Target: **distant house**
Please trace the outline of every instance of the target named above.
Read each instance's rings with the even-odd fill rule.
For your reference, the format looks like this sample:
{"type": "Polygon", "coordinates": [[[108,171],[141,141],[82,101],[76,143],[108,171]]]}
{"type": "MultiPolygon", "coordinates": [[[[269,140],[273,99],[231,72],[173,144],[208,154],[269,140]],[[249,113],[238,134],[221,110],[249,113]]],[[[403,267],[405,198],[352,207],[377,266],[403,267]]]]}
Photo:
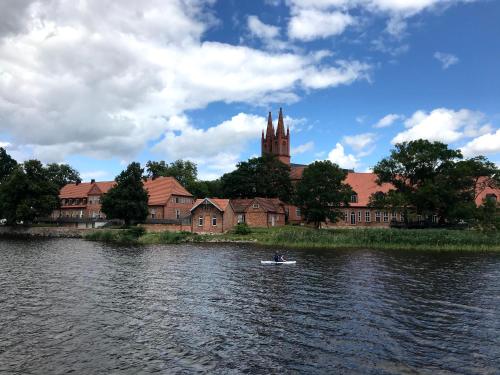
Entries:
{"type": "MultiPolygon", "coordinates": [[[[92,182],[67,184],[61,190],[59,195],[60,203],[60,209],[54,211],[52,215],[53,219],[62,218],[87,219],[106,219],[105,215],[101,210],[101,202],[102,196],[108,192],[115,184],[115,181],[99,182],[92,180],[92,182]]],[[[144,187],[149,196],[148,205],[149,208],[148,219],[156,219],[179,220],[188,217],[194,200],[192,195],[174,178],[170,177],[160,177],[155,179],[149,179],[144,182],[144,187]]]]}
{"type": "Polygon", "coordinates": [[[222,233],[227,231],[235,225],[235,213],[232,205],[229,199],[206,198],[202,199],[197,199],[190,211],[191,211],[191,231],[194,233],[222,233]]]}
{"type": "Polygon", "coordinates": [[[272,227],[285,225],[286,222],[285,209],[284,203],[278,199],[262,198],[255,198],[251,199],[234,199],[230,201],[234,209],[236,215],[237,223],[245,223],[252,227],[272,227]]]}

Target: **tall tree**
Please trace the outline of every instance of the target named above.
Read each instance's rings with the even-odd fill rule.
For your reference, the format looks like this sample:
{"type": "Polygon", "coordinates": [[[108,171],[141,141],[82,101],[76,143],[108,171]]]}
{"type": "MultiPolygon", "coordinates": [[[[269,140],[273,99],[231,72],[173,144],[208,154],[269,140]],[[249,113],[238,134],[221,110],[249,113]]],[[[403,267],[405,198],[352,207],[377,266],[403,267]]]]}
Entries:
{"type": "Polygon", "coordinates": [[[144,187],[142,177],[144,171],[138,162],[133,162],[115,178],[116,185],[105,194],[102,199],[102,210],[106,215],[108,219],[119,219],[124,220],[126,226],[128,226],[133,222],[140,222],[145,220],[148,214],[148,194],[144,187]]]}
{"type": "Polygon", "coordinates": [[[0,210],[4,218],[11,224],[22,221],[25,223],[31,222],[40,217],[49,216],[58,205],[58,198],[59,188],[47,177],[47,171],[39,161],[35,160],[30,160],[21,165],[17,166],[0,187],[0,210]]]}
{"type": "Polygon", "coordinates": [[[472,219],[475,215],[475,201],[477,188],[479,183],[486,180],[492,183],[497,179],[498,173],[496,166],[483,157],[464,160],[460,151],[451,149],[446,145],[440,142],[430,142],[424,139],[396,144],[389,157],[382,159],[374,168],[379,183],[390,183],[395,187],[386,194],[381,193],[371,198],[371,205],[402,209],[405,213],[406,219],[411,213],[425,216],[438,215],[440,222],[452,222],[461,219],[472,219]]]}
{"type": "Polygon", "coordinates": [[[0,183],[1,183],[13,172],[17,165],[17,162],[8,154],[7,153],[5,149],[0,147],[0,183]]]}
{"type": "Polygon", "coordinates": [[[328,219],[334,223],[340,219],[343,215],[342,208],[349,205],[350,198],[353,192],[351,187],[343,182],[347,176],[347,172],[343,170],[337,165],[329,161],[316,161],[305,168],[302,177],[297,186],[296,197],[296,203],[301,209],[303,217],[310,223],[314,223],[317,227],[328,219]]]}
{"type": "Polygon", "coordinates": [[[67,164],[62,164],[52,163],[47,165],[47,172],[49,179],[57,185],[59,189],[66,185],[70,183],[74,183],[81,182],[81,178],[79,172],[67,164]]]}
{"type": "Polygon", "coordinates": [[[256,197],[279,198],[288,203],[292,197],[293,189],[290,178],[290,168],[272,155],[260,157],[249,159],[248,161],[238,163],[236,170],[221,177],[222,192],[225,197],[230,198],[252,198],[256,197]]]}
{"type": "Polygon", "coordinates": [[[173,177],[186,188],[193,184],[197,179],[197,168],[196,164],[188,160],[177,160],[169,164],[164,161],[148,161],[146,165],[147,177],[151,178],[155,178],[163,176],[166,177],[173,177]]]}

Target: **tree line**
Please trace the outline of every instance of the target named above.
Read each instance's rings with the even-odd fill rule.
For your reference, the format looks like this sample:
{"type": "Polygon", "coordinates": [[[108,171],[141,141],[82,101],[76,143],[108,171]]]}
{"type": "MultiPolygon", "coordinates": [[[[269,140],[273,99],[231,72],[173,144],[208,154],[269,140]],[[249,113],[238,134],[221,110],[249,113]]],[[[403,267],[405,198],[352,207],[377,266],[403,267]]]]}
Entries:
{"type": "MultiPolygon", "coordinates": [[[[235,170],[211,181],[198,179],[197,165],[190,161],[179,160],[169,163],[162,161],[148,161],[143,169],[139,163],[132,163],[115,178],[117,183],[102,199],[102,211],[110,218],[120,218],[127,223],[144,220],[147,216],[147,194],[143,185],[144,179],[166,176],[174,177],[196,197],[243,198],[263,197],[280,199],[285,202],[294,204],[301,208],[302,216],[307,222],[317,224],[329,220],[334,222],[343,217],[343,211],[349,204],[354,191],[346,182],[347,172],[331,161],[317,161],[305,167],[302,178],[294,185],[290,178],[290,167],[271,156],[262,156],[238,163],[235,170]]],[[[414,216],[429,217],[436,215],[441,225],[463,222],[473,223],[488,227],[498,227],[498,214],[497,203],[493,199],[485,200],[481,206],[476,205],[477,194],[486,188],[500,186],[500,174],[496,165],[482,156],[465,159],[460,151],[449,148],[445,143],[417,140],[397,144],[387,157],[379,161],[373,169],[379,184],[389,183],[393,187],[386,192],[379,192],[371,196],[369,206],[375,208],[402,212],[406,224],[414,216]]],[[[48,216],[59,205],[58,190],[66,184],[81,181],[78,172],[69,165],[49,164],[45,166],[35,159],[19,164],[0,148],[0,217],[12,222],[31,221],[38,217],[48,216]]]]}

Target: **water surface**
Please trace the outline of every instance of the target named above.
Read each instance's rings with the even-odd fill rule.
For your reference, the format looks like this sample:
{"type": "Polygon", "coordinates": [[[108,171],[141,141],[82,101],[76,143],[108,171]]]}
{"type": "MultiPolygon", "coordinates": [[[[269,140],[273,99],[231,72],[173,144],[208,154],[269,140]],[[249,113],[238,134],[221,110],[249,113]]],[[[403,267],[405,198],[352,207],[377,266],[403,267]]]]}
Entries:
{"type": "Polygon", "coordinates": [[[373,251],[294,250],[287,252],[288,257],[297,260],[296,266],[261,266],[259,260],[271,257],[273,251],[263,248],[234,245],[185,245],[133,247],[114,246],[77,240],[21,241],[0,240],[0,374],[59,374],[72,372],[80,374],[194,373],[251,374],[285,373],[462,374],[498,374],[500,370],[500,254],[373,251]]]}

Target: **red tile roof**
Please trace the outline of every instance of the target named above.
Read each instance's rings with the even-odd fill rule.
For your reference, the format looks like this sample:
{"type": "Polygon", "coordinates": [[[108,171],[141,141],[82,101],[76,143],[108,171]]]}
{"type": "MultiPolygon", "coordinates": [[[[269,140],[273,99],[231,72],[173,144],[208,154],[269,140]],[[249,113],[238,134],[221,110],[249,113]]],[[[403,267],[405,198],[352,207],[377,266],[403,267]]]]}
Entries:
{"type": "Polygon", "coordinates": [[[350,206],[357,207],[364,207],[368,205],[370,196],[377,192],[388,192],[393,186],[392,184],[386,183],[379,185],[376,183],[377,175],[373,173],[362,173],[350,172],[347,176],[345,183],[349,184],[358,196],[358,200],[355,204],[354,202],[350,203],[350,206]]]}
{"type": "Polygon", "coordinates": [[[496,187],[493,183],[488,183],[488,182],[485,178],[481,178],[478,182],[478,184],[476,185],[478,193],[475,201],[478,206],[483,204],[484,199],[489,195],[495,195],[498,203],[499,200],[500,202],[500,187],[496,187]]]}
{"type": "MultiPolygon", "coordinates": [[[[153,180],[149,179],[144,182],[144,188],[148,191],[149,197],[148,205],[165,205],[172,195],[192,197],[192,196],[174,177],[160,177],[153,180]]],[[[59,195],[60,199],[77,198],[84,198],[88,197],[89,193],[98,194],[100,193],[105,194],[115,185],[115,181],[110,181],[106,182],[68,184],[62,188],[59,195]]]]}
{"type": "Polygon", "coordinates": [[[210,198],[206,198],[202,199],[197,199],[191,209],[191,212],[206,200],[214,205],[220,211],[224,212],[227,208],[230,203],[229,199],[210,198]]]}
{"type": "Polygon", "coordinates": [[[275,198],[265,198],[255,197],[257,198],[245,199],[232,199],[231,203],[234,208],[235,212],[246,212],[250,205],[251,205],[255,202],[263,209],[267,212],[274,212],[279,213],[284,212],[283,203],[279,199],[275,198]]]}
{"type": "Polygon", "coordinates": [[[144,188],[148,191],[149,197],[149,205],[165,205],[172,195],[192,197],[192,196],[175,178],[171,177],[159,177],[153,180],[149,178],[144,184],[144,188]]]}
{"type": "Polygon", "coordinates": [[[59,195],[59,198],[63,199],[64,198],[86,198],[91,189],[95,186],[99,188],[102,193],[106,193],[115,183],[113,180],[109,182],[98,182],[94,183],[89,183],[91,182],[75,184],[76,183],[68,184],[61,188],[59,195]]]}

